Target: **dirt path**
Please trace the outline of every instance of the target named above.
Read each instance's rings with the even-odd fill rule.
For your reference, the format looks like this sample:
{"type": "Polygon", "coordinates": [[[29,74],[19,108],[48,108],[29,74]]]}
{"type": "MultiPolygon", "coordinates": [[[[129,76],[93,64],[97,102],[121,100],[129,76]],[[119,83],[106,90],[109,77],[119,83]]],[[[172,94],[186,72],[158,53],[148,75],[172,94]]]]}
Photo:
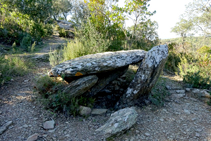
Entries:
{"type": "MultiPolygon", "coordinates": [[[[44,109],[38,100],[36,100],[37,95],[33,92],[34,82],[34,78],[47,73],[50,68],[49,62],[39,62],[35,71],[23,77],[14,78],[13,82],[0,88],[0,126],[9,121],[14,122],[0,137],[0,141],[25,141],[30,136],[37,133],[41,136],[40,141],[89,141],[98,141],[103,139],[98,135],[94,131],[98,128],[105,123],[105,122],[109,117],[111,113],[107,113],[106,115],[90,117],[86,118],[80,117],[66,117],[62,114],[53,113],[49,110],[44,109]],[[56,124],[55,128],[52,130],[45,130],[43,127],[43,123],[48,120],[54,120],[56,124]]],[[[211,108],[198,100],[187,96],[180,98],[176,98],[168,96],[164,107],[157,107],[153,105],[149,105],[138,109],[139,116],[138,117],[138,121],[136,125],[124,134],[118,137],[109,138],[110,140],[119,141],[128,141],[151,140],[188,140],[192,141],[197,140],[201,141],[204,140],[211,140],[211,108]]],[[[52,46],[57,46],[57,43],[64,43],[58,37],[47,41],[54,43],[46,48],[40,51],[40,53],[47,53],[52,46]]],[[[171,80],[171,76],[169,76],[169,82],[175,82],[173,85],[177,86],[179,84],[175,80],[171,80]]]]}

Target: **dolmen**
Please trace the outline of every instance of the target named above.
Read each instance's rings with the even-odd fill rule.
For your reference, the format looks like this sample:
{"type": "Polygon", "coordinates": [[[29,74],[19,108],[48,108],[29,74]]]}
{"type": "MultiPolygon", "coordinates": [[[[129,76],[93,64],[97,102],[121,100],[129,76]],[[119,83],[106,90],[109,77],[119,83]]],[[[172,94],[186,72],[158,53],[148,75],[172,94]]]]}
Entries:
{"type": "Polygon", "coordinates": [[[116,79],[123,75],[127,70],[129,65],[134,64],[140,64],[138,69],[134,78],[131,82],[127,89],[120,98],[115,107],[119,110],[112,114],[108,121],[96,131],[106,138],[116,134],[119,134],[126,130],[130,128],[136,123],[138,115],[136,111],[134,106],[136,106],[142,96],[149,96],[150,92],[152,88],[156,83],[159,76],[162,71],[168,56],[168,45],[160,45],[154,47],[147,52],[143,50],[132,50],[100,53],[88,55],[66,61],[52,68],[48,74],[51,77],[61,77],[68,82],[68,84],[65,89],[61,90],[64,93],[68,95],[68,98],[71,98],[79,96],[84,96],[93,97],[97,95],[104,88],[111,82],[116,79]]]}
{"type": "Polygon", "coordinates": [[[112,81],[118,78],[124,74],[127,70],[129,65],[134,64],[140,63],[138,70],[134,78],[127,89],[126,93],[122,95],[122,96],[116,105],[121,108],[132,106],[134,106],[140,96],[149,95],[152,88],[155,84],[159,76],[162,71],[168,56],[168,45],[160,45],[154,47],[147,52],[143,50],[132,50],[112,52],[107,52],[87,55],[66,61],[52,68],[48,74],[51,77],[63,77],[69,84],[62,92],[69,94],[69,98],[85,95],[88,96],[95,96],[98,92],[104,88],[112,81]]]}

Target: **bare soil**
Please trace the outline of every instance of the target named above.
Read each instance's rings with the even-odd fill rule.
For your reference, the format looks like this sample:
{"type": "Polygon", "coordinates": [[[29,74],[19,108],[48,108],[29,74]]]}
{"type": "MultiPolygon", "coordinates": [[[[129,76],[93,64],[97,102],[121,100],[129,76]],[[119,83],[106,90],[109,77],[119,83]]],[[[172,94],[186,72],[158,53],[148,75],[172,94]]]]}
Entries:
{"type": "MultiPolygon", "coordinates": [[[[65,115],[61,113],[54,113],[44,108],[40,102],[39,97],[34,91],[34,79],[39,76],[45,74],[50,70],[50,66],[49,62],[38,62],[35,70],[22,77],[16,77],[8,84],[0,87],[0,125],[2,125],[8,121],[12,121],[13,123],[0,137],[0,141],[25,141],[30,136],[37,133],[42,137],[40,140],[55,141],[95,141],[104,140],[94,131],[104,124],[111,114],[110,112],[104,115],[98,116],[91,116],[86,118],[82,117],[65,117],[65,115]],[[54,130],[45,130],[43,127],[43,123],[48,120],[54,120],[56,123],[54,130]]],[[[179,99],[173,98],[169,96],[165,102],[164,107],[158,107],[151,104],[147,106],[138,108],[138,123],[128,131],[117,137],[112,137],[107,140],[122,141],[156,140],[174,140],[207,141],[211,140],[211,108],[205,103],[193,98],[186,96],[179,99]]],[[[167,77],[172,86],[181,86],[180,79],[168,74],[164,74],[163,77],[167,77]]],[[[62,39],[55,37],[47,42],[63,43],[62,39]]],[[[44,49],[39,52],[47,53],[52,46],[53,45],[49,45],[44,49]]]]}

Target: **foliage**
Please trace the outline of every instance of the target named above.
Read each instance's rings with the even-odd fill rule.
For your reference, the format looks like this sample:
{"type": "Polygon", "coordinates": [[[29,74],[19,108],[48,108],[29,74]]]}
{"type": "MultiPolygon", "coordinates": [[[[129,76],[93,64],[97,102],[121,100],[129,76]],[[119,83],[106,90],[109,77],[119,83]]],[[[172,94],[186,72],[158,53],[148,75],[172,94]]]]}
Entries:
{"type": "Polygon", "coordinates": [[[194,55],[190,54],[186,54],[188,55],[182,57],[181,59],[181,63],[179,64],[180,74],[183,78],[183,81],[192,85],[192,87],[203,88],[209,88],[211,85],[211,70],[210,72],[211,66],[211,55],[209,54],[201,55],[203,54],[194,55]]]}
{"type": "Polygon", "coordinates": [[[27,61],[22,58],[9,56],[0,56],[0,74],[1,72],[0,79],[0,85],[2,85],[10,80],[11,80],[12,77],[17,76],[22,76],[26,74],[33,65],[31,61],[30,63],[30,60],[27,61]]]}
{"type": "Polygon", "coordinates": [[[211,47],[205,46],[203,46],[196,51],[201,54],[206,53],[210,53],[211,55],[211,47]]]}

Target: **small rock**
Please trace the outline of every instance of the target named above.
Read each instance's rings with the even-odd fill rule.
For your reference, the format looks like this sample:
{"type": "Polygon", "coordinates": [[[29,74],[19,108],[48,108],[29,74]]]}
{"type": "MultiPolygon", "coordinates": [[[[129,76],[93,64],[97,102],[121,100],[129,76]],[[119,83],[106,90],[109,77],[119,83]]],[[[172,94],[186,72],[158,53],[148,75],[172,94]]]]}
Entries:
{"type": "Polygon", "coordinates": [[[12,121],[8,121],[8,122],[4,124],[4,125],[0,127],[0,135],[4,133],[9,127],[10,126],[14,123],[12,121]]]}
{"type": "Polygon", "coordinates": [[[185,93],[185,90],[176,90],[176,93],[182,94],[185,93]]]}
{"type": "Polygon", "coordinates": [[[166,85],[166,89],[169,90],[171,90],[171,87],[168,85],[166,85]]]}
{"type": "Polygon", "coordinates": [[[163,122],[165,120],[161,118],[160,121],[163,122]]]}
{"type": "Polygon", "coordinates": [[[93,115],[101,115],[106,113],[107,111],[107,109],[93,109],[91,113],[93,115]]]}
{"type": "Polygon", "coordinates": [[[188,92],[190,92],[191,89],[189,88],[184,89],[188,92]]]}
{"type": "Polygon", "coordinates": [[[52,129],[54,128],[55,122],[54,120],[50,120],[52,121],[47,121],[43,124],[43,128],[47,130],[52,129]]]}
{"type": "Polygon", "coordinates": [[[15,80],[13,79],[9,80],[13,82],[15,80]]]}
{"type": "Polygon", "coordinates": [[[184,97],[186,95],[184,94],[172,94],[171,97],[179,99],[184,97]]]}
{"type": "Polygon", "coordinates": [[[91,114],[91,108],[83,106],[81,106],[79,107],[80,111],[79,114],[83,116],[87,116],[91,114]]]}
{"type": "Polygon", "coordinates": [[[29,82],[29,80],[24,80],[24,84],[25,83],[29,82]]]}
{"type": "Polygon", "coordinates": [[[200,137],[200,134],[198,133],[195,134],[196,137],[200,137]]]}
{"type": "Polygon", "coordinates": [[[150,136],[150,134],[149,133],[145,133],[145,136],[150,136]]]}
{"type": "Polygon", "coordinates": [[[185,109],[184,111],[186,114],[190,114],[190,111],[185,109]]]}
{"type": "Polygon", "coordinates": [[[36,141],[40,135],[36,133],[32,135],[27,138],[27,141],[36,141]]]}
{"type": "Polygon", "coordinates": [[[22,126],[25,128],[27,128],[29,126],[26,124],[22,126]]]}

